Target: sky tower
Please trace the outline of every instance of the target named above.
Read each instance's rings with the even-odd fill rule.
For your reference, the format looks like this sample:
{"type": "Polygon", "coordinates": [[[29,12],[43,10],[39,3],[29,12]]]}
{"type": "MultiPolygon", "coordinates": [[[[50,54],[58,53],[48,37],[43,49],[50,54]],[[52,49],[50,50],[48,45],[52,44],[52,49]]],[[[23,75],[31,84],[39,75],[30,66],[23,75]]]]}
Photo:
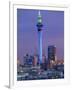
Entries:
{"type": "Polygon", "coordinates": [[[38,13],[37,25],[38,33],[38,38],[39,50],[38,48],[39,52],[39,64],[42,64],[42,25],[43,27],[42,21],[42,17],[40,11],[38,13]]]}

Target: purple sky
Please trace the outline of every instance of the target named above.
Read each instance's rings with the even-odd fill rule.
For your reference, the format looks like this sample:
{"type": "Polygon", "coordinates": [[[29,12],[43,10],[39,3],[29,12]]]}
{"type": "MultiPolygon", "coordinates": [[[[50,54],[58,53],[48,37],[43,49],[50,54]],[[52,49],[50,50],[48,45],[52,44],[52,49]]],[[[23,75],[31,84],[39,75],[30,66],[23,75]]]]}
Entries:
{"type": "MultiPolygon", "coordinates": [[[[38,53],[38,33],[36,25],[37,23],[38,10],[21,9],[17,9],[17,57],[20,61],[21,59],[21,63],[23,60],[23,56],[27,54],[25,53],[30,53],[28,54],[32,55],[36,53],[38,53]]],[[[42,30],[43,34],[43,51],[46,55],[47,57],[48,49],[48,45],[56,45],[56,48],[57,58],[62,59],[63,59],[64,53],[64,11],[60,11],[48,10],[41,10],[41,11],[43,26],[42,30]]]]}

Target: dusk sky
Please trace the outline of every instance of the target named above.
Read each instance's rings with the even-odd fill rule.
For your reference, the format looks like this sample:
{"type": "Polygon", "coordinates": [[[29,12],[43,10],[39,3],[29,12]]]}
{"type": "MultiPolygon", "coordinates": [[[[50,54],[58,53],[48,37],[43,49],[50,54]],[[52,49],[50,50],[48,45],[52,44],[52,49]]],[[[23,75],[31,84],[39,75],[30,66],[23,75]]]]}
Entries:
{"type": "MultiPolygon", "coordinates": [[[[25,56],[27,52],[29,55],[33,55],[37,53],[38,53],[38,31],[36,26],[37,22],[38,10],[21,9],[17,9],[17,57],[22,63],[23,61],[23,56],[25,56]]],[[[60,11],[48,10],[39,10],[41,11],[43,26],[42,31],[43,35],[42,38],[42,42],[43,54],[44,52],[47,58],[48,54],[48,46],[51,45],[55,45],[56,47],[56,54],[58,59],[63,59],[64,57],[64,11],[60,11]]]]}

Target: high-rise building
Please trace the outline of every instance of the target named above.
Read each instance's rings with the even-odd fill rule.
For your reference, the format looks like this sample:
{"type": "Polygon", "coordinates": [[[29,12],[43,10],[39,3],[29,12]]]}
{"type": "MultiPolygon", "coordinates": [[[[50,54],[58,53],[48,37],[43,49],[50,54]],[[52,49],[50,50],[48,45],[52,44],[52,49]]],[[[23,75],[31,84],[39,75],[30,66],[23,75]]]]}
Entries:
{"type": "Polygon", "coordinates": [[[42,64],[42,25],[43,27],[42,21],[42,17],[40,11],[38,13],[38,18],[37,25],[38,33],[38,37],[39,43],[38,41],[39,46],[39,50],[38,48],[39,52],[39,64],[42,64]]]}
{"type": "Polygon", "coordinates": [[[44,55],[42,55],[42,63],[46,63],[46,56],[44,55]]]}
{"type": "Polygon", "coordinates": [[[50,46],[48,46],[48,62],[49,64],[52,60],[52,62],[55,61],[56,53],[56,46],[52,45],[50,46]]]}
{"type": "Polygon", "coordinates": [[[27,54],[26,55],[25,57],[24,55],[24,66],[28,66],[26,65],[31,66],[32,66],[33,58],[34,57],[27,54]]]}
{"type": "Polygon", "coordinates": [[[34,56],[33,61],[33,66],[37,66],[38,58],[35,54],[34,56]]]}

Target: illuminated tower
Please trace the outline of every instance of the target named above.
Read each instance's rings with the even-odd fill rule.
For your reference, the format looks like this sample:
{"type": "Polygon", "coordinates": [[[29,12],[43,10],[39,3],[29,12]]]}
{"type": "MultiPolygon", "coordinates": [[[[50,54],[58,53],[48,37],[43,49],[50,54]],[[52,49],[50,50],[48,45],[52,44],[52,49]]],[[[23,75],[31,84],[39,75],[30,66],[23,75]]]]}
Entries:
{"type": "Polygon", "coordinates": [[[43,27],[42,22],[42,17],[40,12],[39,10],[38,15],[37,25],[38,33],[38,37],[39,43],[38,41],[39,47],[38,51],[39,49],[39,64],[42,64],[42,25],[43,27]]]}

